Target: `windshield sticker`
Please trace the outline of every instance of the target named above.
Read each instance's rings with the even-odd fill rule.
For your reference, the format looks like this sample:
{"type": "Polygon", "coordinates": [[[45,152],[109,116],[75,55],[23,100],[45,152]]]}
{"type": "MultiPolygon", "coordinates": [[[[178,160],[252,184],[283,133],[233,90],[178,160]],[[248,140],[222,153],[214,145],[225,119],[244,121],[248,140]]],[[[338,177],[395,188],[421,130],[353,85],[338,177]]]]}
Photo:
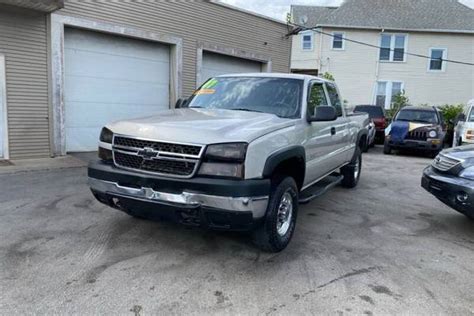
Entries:
{"type": "Polygon", "coordinates": [[[202,89],[211,89],[215,87],[218,83],[218,80],[214,78],[205,83],[202,87],[202,89]]]}
{"type": "Polygon", "coordinates": [[[215,92],[215,90],[213,89],[200,89],[195,92],[195,95],[214,94],[215,92]]]}

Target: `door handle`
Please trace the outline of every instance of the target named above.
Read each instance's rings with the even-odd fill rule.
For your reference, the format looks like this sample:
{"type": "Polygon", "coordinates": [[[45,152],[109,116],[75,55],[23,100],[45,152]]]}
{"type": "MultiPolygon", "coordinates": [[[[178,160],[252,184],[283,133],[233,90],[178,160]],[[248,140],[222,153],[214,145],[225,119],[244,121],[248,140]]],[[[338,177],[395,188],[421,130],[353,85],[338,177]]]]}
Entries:
{"type": "Polygon", "coordinates": [[[335,127],[331,127],[331,135],[335,135],[336,133],[336,128],[335,127]]]}

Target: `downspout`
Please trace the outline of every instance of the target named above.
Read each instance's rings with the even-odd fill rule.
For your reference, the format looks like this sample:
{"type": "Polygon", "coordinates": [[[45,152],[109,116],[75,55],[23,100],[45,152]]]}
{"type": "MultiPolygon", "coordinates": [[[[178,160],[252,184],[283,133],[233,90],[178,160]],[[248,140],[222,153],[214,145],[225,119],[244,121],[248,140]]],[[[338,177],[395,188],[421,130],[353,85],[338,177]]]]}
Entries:
{"type": "Polygon", "coordinates": [[[323,33],[323,28],[321,28],[319,34],[320,39],[319,40],[320,43],[319,48],[319,59],[318,75],[320,75],[320,71],[322,71],[322,54],[323,48],[322,50],[323,44],[323,36],[322,31],[323,33]]]}
{"type": "MultiPolygon", "coordinates": [[[[379,51],[376,58],[375,78],[375,81],[373,85],[373,96],[372,101],[371,103],[375,104],[376,100],[377,90],[377,83],[379,79],[380,57],[379,59],[379,57],[380,51],[379,51]]],[[[384,33],[384,29],[381,29],[381,33],[384,33]]],[[[384,107],[385,109],[385,104],[384,107]]]]}

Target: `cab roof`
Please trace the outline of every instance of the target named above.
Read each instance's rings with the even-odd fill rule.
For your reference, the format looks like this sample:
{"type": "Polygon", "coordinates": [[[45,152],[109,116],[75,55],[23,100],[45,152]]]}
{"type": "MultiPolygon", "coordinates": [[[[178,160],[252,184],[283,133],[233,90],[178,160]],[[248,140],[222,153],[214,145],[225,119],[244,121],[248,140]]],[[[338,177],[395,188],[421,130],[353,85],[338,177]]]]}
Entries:
{"type": "Polygon", "coordinates": [[[289,79],[310,80],[318,80],[322,82],[332,82],[332,81],[324,79],[323,78],[310,75],[301,74],[283,73],[237,73],[235,74],[227,74],[216,76],[217,78],[222,77],[245,77],[268,78],[276,78],[289,79]]]}

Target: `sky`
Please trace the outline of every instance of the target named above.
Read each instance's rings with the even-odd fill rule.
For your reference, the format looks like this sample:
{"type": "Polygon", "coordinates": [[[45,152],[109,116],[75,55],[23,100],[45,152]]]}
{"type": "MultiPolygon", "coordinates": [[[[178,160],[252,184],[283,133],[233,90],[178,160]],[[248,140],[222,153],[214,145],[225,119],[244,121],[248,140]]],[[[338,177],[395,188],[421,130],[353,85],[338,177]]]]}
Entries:
{"type": "MultiPolygon", "coordinates": [[[[270,0],[219,0],[222,2],[235,6],[258,13],[264,15],[281,20],[286,20],[286,15],[290,9],[290,4],[310,5],[331,6],[336,6],[341,4],[344,0],[270,0]]],[[[474,0],[461,0],[460,2],[464,3],[474,9],[474,0]]]]}

